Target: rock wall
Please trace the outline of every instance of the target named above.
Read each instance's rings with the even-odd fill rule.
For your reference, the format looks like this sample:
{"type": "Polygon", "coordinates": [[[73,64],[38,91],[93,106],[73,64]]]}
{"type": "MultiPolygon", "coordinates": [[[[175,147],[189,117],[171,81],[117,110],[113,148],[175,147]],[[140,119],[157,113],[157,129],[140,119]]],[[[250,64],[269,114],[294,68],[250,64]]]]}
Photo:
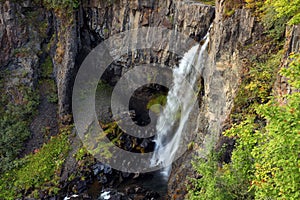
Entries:
{"type": "MultiPolygon", "coordinates": [[[[61,38],[57,39],[62,43],[64,54],[57,56],[63,59],[54,60],[57,71],[57,79],[59,99],[59,110],[61,116],[71,113],[71,96],[70,92],[76,72],[82,60],[88,52],[102,41],[110,37],[121,32],[146,26],[151,27],[163,27],[176,30],[182,32],[198,41],[204,36],[214,16],[214,8],[198,3],[179,1],[142,1],[134,0],[136,1],[121,0],[110,3],[106,1],[98,1],[94,0],[83,4],[75,14],[73,22],[64,34],[59,28],[57,33],[61,38]]],[[[130,47],[133,49],[128,49],[128,54],[118,60],[114,61],[108,70],[110,75],[109,80],[116,83],[115,76],[119,77],[131,66],[143,63],[159,63],[170,64],[174,59],[166,47],[164,51],[160,52],[155,52],[148,50],[138,50],[134,47],[130,47]]],[[[162,40],[160,46],[166,46],[162,40]]],[[[56,51],[56,56],[60,51],[56,51]]]]}
{"type": "MultiPolygon", "coordinates": [[[[44,54],[50,54],[54,67],[54,76],[57,84],[58,96],[59,115],[62,121],[69,121],[71,112],[71,101],[72,87],[76,73],[82,61],[89,52],[102,41],[108,38],[112,35],[128,30],[146,26],[157,26],[176,30],[182,32],[198,41],[204,36],[208,28],[214,17],[214,10],[211,6],[207,6],[200,3],[185,1],[160,0],[156,1],[136,0],[120,0],[112,2],[101,0],[93,0],[84,2],[76,11],[72,12],[61,9],[55,9],[47,10],[43,4],[35,4],[29,0],[22,3],[18,3],[11,1],[4,1],[0,3],[0,54],[1,69],[9,69],[12,73],[12,77],[17,77],[16,83],[22,82],[27,83],[32,86],[37,82],[37,78],[39,74],[39,66],[43,61],[44,54]]],[[[125,58],[115,61],[110,70],[117,76],[121,74],[123,68],[129,66],[133,63],[147,63],[151,62],[164,63],[168,63],[174,60],[167,49],[163,52],[158,52],[136,51],[130,52],[125,58]]]]}
{"type": "MultiPolygon", "coordinates": [[[[32,22],[29,20],[35,19],[37,23],[42,23],[46,17],[41,13],[40,17],[32,16],[28,16],[28,5],[25,4],[21,5],[8,1],[0,3],[0,69],[2,70],[7,69],[9,72],[9,76],[7,76],[7,87],[10,88],[22,84],[27,85],[32,87],[37,79],[37,72],[39,64],[39,54],[41,50],[42,37],[39,34],[40,29],[32,22]]],[[[36,12],[40,11],[38,8],[36,12]]]]}
{"type": "Polygon", "coordinates": [[[196,141],[192,150],[190,150],[174,164],[171,176],[169,180],[169,199],[183,199],[187,191],[188,179],[184,177],[196,177],[197,175],[193,170],[191,162],[194,156],[198,156],[202,157],[206,155],[206,151],[220,142],[219,137],[225,126],[225,122],[229,115],[233,106],[233,102],[241,81],[245,64],[243,58],[253,54],[252,50],[246,50],[244,47],[250,44],[259,48],[262,44],[256,43],[263,38],[262,32],[262,26],[258,23],[249,10],[242,9],[236,10],[234,14],[229,17],[224,15],[225,11],[223,5],[224,1],[218,2],[216,8],[216,14],[210,36],[210,43],[208,51],[209,53],[206,66],[202,74],[204,87],[203,96],[199,98],[200,104],[200,112],[198,115],[198,121],[197,128],[194,133],[191,141],[196,141]]]}
{"type": "MultiPolygon", "coordinates": [[[[292,53],[299,53],[300,51],[300,27],[299,25],[291,27],[287,27],[286,34],[286,40],[284,50],[285,48],[285,53],[280,67],[287,67],[290,62],[289,55],[292,53]]],[[[293,93],[293,88],[289,85],[287,79],[279,74],[275,83],[274,90],[275,95],[278,97],[278,101],[281,103],[285,103],[287,101],[284,97],[284,95],[293,93]]]]}

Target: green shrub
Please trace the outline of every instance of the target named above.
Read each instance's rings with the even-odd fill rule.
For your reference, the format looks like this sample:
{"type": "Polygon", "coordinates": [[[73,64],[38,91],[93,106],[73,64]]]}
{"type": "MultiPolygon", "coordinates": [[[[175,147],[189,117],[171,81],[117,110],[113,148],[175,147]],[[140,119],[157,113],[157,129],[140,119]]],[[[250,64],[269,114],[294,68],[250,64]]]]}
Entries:
{"type": "Polygon", "coordinates": [[[257,141],[253,135],[253,130],[256,125],[253,123],[254,119],[250,117],[240,125],[236,125],[224,133],[227,136],[236,138],[236,147],[232,154],[231,160],[233,161],[228,164],[224,163],[220,163],[219,154],[223,154],[221,150],[218,154],[215,149],[211,149],[209,154],[206,159],[199,159],[193,162],[193,166],[201,177],[197,179],[192,179],[192,188],[189,188],[188,199],[202,200],[211,199],[217,199],[222,200],[226,199],[230,200],[237,199],[253,199],[254,195],[253,190],[250,189],[250,183],[253,177],[253,159],[251,155],[251,152],[257,141]]]}
{"type": "Polygon", "coordinates": [[[191,185],[188,192],[187,197],[188,199],[193,200],[200,200],[213,199],[220,200],[225,199],[227,194],[225,189],[221,187],[218,187],[222,182],[218,165],[218,154],[213,151],[215,150],[212,149],[206,159],[202,158],[196,159],[198,160],[193,161],[193,167],[194,167],[201,178],[195,179],[191,179],[192,184],[191,185]]]}
{"type": "MultiPolygon", "coordinates": [[[[240,88],[234,101],[234,107],[231,116],[232,122],[237,123],[243,121],[250,115],[255,114],[255,110],[254,107],[259,104],[262,104],[268,102],[269,98],[276,76],[277,69],[280,64],[283,53],[282,51],[278,51],[276,55],[267,55],[267,60],[262,62],[258,62],[255,58],[249,66],[247,70],[249,72],[244,75],[243,83],[241,83],[240,88]]],[[[262,57],[257,60],[266,60],[262,57]]]]}
{"type": "Polygon", "coordinates": [[[300,170],[299,172],[300,163],[300,95],[299,91],[300,87],[300,83],[299,79],[300,75],[300,54],[291,56],[293,60],[288,69],[284,68],[281,72],[283,75],[289,78],[289,82],[291,86],[295,87],[296,91],[286,96],[288,102],[284,105],[280,105],[275,99],[264,105],[257,107],[257,112],[268,121],[264,131],[261,131],[262,139],[255,147],[252,152],[255,162],[255,177],[253,181],[253,186],[255,189],[255,195],[257,199],[271,198],[278,199],[300,199],[300,170]]]}
{"type": "Polygon", "coordinates": [[[46,95],[48,101],[52,103],[57,103],[58,101],[57,91],[57,87],[54,79],[53,78],[53,64],[50,56],[47,56],[45,60],[41,65],[41,75],[40,75],[42,79],[40,81],[40,85],[42,85],[42,83],[46,91],[44,91],[46,95]]]}
{"type": "Polygon", "coordinates": [[[40,68],[41,66],[41,77],[44,78],[52,78],[53,76],[53,64],[50,56],[48,56],[44,59],[46,60],[41,64],[40,68]]]}
{"type": "Polygon", "coordinates": [[[287,16],[283,16],[277,19],[274,17],[275,15],[276,17],[277,13],[273,6],[272,6],[265,4],[262,9],[263,11],[261,14],[261,18],[265,28],[267,31],[268,35],[276,41],[279,41],[283,39],[285,35],[286,25],[288,18],[287,16]]]}
{"type": "Polygon", "coordinates": [[[287,18],[287,23],[290,25],[300,24],[300,0],[266,0],[265,2],[265,6],[272,7],[273,7],[275,11],[275,15],[273,17],[274,20],[277,20],[283,18],[287,18]]]}
{"type": "Polygon", "coordinates": [[[278,41],[283,39],[285,35],[286,25],[295,25],[300,23],[300,1],[298,0],[293,0],[289,1],[285,0],[265,0],[262,6],[256,9],[260,12],[260,16],[265,27],[270,36],[276,41],[277,40],[278,41]]]}

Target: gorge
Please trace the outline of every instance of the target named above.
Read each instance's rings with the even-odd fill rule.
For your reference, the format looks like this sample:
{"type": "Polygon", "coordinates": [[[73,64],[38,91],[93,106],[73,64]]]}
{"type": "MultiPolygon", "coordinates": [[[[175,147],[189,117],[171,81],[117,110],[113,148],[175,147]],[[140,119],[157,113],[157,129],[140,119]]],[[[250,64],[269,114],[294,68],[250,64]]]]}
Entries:
{"type": "MultiPolygon", "coordinates": [[[[300,13],[299,2],[295,0],[288,5],[266,1],[220,0],[213,1],[189,0],[65,0],[61,1],[49,0],[0,0],[0,83],[1,87],[0,128],[0,199],[197,199],[259,199],[269,196],[275,199],[298,198],[300,178],[298,170],[300,150],[299,129],[299,97],[292,101],[288,95],[299,95],[299,86],[294,81],[299,80],[299,71],[284,73],[280,70],[299,68],[300,30],[296,16],[300,13]],[[99,143],[88,149],[83,138],[88,134],[92,123],[84,124],[85,133],[80,137],[74,111],[86,108],[74,103],[76,79],[91,52],[105,42],[119,47],[113,52],[111,48],[101,53],[111,59],[97,85],[93,100],[97,120],[93,120],[103,131],[103,135],[93,137],[91,142],[100,141],[104,135],[115,146],[127,152],[126,156],[118,154],[119,167],[115,167],[95,158],[91,150],[100,150],[100,156],[110,161],[114,153],[109,146],[103,146],[99,143]],[[268,148],[262,145],[278,136],[251,138],[254,133],[264,133],[276,129],[285,133],[291,130],[294,135],[276,141],[285,148],[278,154],[288,156],[280,159],[291,164],[282,166],[275,161],[270,165],[265,161],[276,157],[276,152],[261,158],[256,151],[268,148]],[[287,123],[275,128],[268,128],[277,115],[268,118],[268,113],[277,113],[276,109],[265,113],[261,107],[272,104],[273,99],[283,108],[288,105],[286,117],[287,123]],[[293,178],[291,185],[283,184],[270,173],[261,172],[259,166],[269,167],[275,165],[272,169],[275,174],[286,166],[294,166],[286,170],[293,178]],[[129,159],[131,153],[138,156],[150,155],[146,165],[154,170],[125,170],[139,162],[129,159]],[[134,136],[134,130],[125,132],[120,121],[130,120],[130,128],[140,127],[145,136],[141,137],[134,136]],[[135,87],[144,78],[152,82],[137,88],[123,105],[120,99],[127,97],[123,92],[135,87]],[[278,6],[292,6],[293,13],[275,16],[278,6]],[[137,70],[138,75],[123,85],[124,79],[132,70],[137,70]],[[171,83],[170,88],[158,83],[158,79],[171,83]],[[260,185],[267,184],[271,189],[264,191],[260,185]],[[159,73],[151,72],[151,68],[160,67],[159,73]],[[283,141],[290,141],[291,147],[287,147],[283,141]],[[118,102],[120,106],[111,106],[112,102],[118,102]],[[153,75],[148,78],[148,69],[153,75]],[[239,153],[241,148],[246,155],[239,153]],[[126,36],[127,31],[134,34],[126,36]],[[213,174],[211,180],[207,174],[213,174]],[[114,92],[118,88],[119,93],[114,92]]],[[[88,76],[84,84],[95,84],[92,76],[88,76]]],[[[91,97],[84,90],[79,98],[91,97]]],[[[286,174],[279,175],[289,180],[286,174]]],[[[104,59],[96,59],[100,64],[104,59]]]]}

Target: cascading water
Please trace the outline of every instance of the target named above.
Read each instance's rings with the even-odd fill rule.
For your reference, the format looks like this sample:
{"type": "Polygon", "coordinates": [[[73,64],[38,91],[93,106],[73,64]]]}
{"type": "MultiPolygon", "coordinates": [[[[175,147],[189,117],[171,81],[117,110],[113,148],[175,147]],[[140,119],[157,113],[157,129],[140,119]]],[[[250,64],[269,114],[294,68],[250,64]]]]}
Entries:
{"type": "Polygon", "coordinates": [[[156,129],[157,132],[155,140],[155,150],[151,162],[151,166],[161,165],[165,167],[161,174],[168,179],[172,162],[180,145],[180,141],[185,130],[196,96],[194,88],[196,87],[200,72],[205,63],[205,54],[209,41],[209,31],[204,38],[204,42],[201,47],[199,44],[194,46],[186,53],[184,55],[180,62],[179,67],[173,70],[173,84],[171,89],[168,91],[167,102],[164,109],[160,115],[157,122],[156,129]]]}

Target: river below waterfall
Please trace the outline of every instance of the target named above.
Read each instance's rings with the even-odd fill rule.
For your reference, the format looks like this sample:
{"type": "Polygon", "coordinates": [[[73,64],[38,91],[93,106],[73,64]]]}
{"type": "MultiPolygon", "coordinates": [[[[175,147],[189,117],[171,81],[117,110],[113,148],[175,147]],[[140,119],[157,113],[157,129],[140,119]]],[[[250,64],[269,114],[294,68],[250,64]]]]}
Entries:
{"type": "Polygon", "coordinates": [[[88,188],[87,194],[94,199],[98,199],[101,195],[105,194],[109,194],[109,192],[113,191],[117,191],[127,196],[131,196],[135,199],[145,199],[145,195],[147,195],[147,193],[152,193],[152,195],[157,195],[157,196],[156,200],[162,200],[166,199],[167,195],[167,179],[166,179],[161,175],[161,171],[154,171],[156,172],[147,173],[140,176],[139,177],[130,179],[123,182],[117,186],[113,188],[104,190],[100,184],[97,180],[93,182],[94,183],[88,185],[89,190],[88,188]]]}

